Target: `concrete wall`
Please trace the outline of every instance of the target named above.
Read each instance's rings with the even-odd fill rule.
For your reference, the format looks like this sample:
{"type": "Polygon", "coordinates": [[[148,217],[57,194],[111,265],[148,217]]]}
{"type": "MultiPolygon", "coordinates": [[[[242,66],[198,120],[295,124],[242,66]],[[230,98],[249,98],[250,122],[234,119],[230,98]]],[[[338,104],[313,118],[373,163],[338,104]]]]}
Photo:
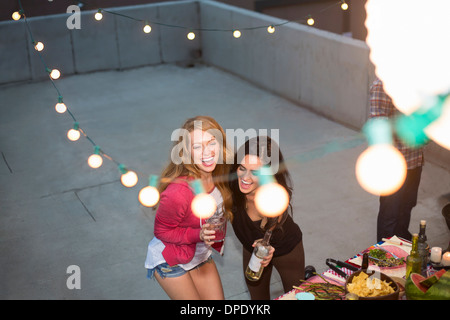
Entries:
{"type": "MultiPolygon", "coordinates": [[[[93,18],[95,11],[82,11],[81,16],[81,29],[69,30],[65,24],[70,14],[62,14],[32,18],[27,19],[35,41],[42,41],[46,47],[41,53],[44,60],[49,68],[58,68],[63,76],[72,74],[114,69],[122,69],[162,63],[170,63],[190,60],[197,55],[200,48],[200,40],[189,41],[186,37],[186,32],[182,29],[176,29],[152,24],[152,32],[146,35],[142,30],[144,24],[130,19],[110,14],[104,12],[102,21],[97,21],[93,18]]],[[[25,22],[22,18],[20,21],[8,21],[0,22],[0,84],[30,80],[37,80],[46,78],[47,74],[39,56],[35,51],[26,28],[25,22]]],[[[199,28],[198,2],[193,1],[187,2],[173,2],[116,8],[111,10],[139,19],[151,20],[174,25],[186,25],[199,28]]]]}
{"type": "MultiPolygon", "coordinates": [[[[142,32],[143,24],[126,18],[106,13],[100,22],[93,19],[94,11],[82,12],[80,30],[68,30],[65,23],[70,14],[63,14],[27,19],[35,39],[44,42],[45,48],[42,54],[49,68],[59,68],[63,76],[73,74],[114,69],[123,69],[163,63],[190,62],[202,55],[203,62],[225,70],[341,124],[359,130],[367,119],[369,86],[374,76],[374,69],[369,57],[369,49],[364,42],[292,22],[277,28],[274,34],[269,34],[265,28],[250,30],[243,29],[281,23],[285,21],[273,17],[213,1],[182,1],[116,8],[110,10],[140,19],[152,20],[168,24],[195,28],[230,29],[240,26],[243,36],[236,40],[230,31],[219,32],[203,31],[192,42],[186,38],[187,30],[180,28],[173,28],[152,24],[152,31],[149,35],[142,32]]],[[[0,85],[13,82],[45,79],[47,75],[40,59],[32,46],[24,20],[0,22],[0,85]]],[[[426,148],[428,159],[450,170],[450,152],[432,143],[426,148]]]]}
{"type": "MultiPolygon", "coordinates": [[[[276,28],[275,33],[269,34],[265,28],[246,31],[242,29],[242,37],[236,40],[230,33],[202,32],[203,61],[218,66],[286,98],[305,106],[331,119],[355,128],[360,128],[367,119],[368,88],[373,76],[373,68],[369,59],[369,49],[364,42],[352,39],[296,23],[290,23],[276,28]]],[[[249,28],[272,24],[276,25],[285,21],[273,17],[218,3],[203,1],[201,5],[201,19],[203,28],[231,28],[238,26],[249,28]]]]}

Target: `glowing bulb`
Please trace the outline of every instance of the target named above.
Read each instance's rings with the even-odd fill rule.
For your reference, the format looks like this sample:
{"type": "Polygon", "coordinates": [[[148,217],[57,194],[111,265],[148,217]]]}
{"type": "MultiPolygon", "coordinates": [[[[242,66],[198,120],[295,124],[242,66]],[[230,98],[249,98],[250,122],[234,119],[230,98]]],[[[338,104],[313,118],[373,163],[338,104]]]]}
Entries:
{"type": "Polygon", "coordinates": [[[356,178],[363,189],[372,194],[384,196],[395,193],[403,184],[405,180],[407,167],[406,162],[403,156],[394,146],[385,144],[378,144],[369,147],[360,155],[356,163],[356,178]]]}
{"type": "Polygon", "coordinates": [[[147,207],[152,207],[158,203],[160,196],[158,189],[152,186],[147,186],[142,189],[139,193],[138,199],[141,204],[147,207]]]}
{"type": "Polygon", "coordinates": [[[195,38],[195,33],[194,32],[190,32],[187,34],[187,38],[190,40],[196,39],[195,38]]]}
{"type": "Polygon", "coordinates": [[[80,138],[80,134],[79,130],[73,129],[74,128],[70,129],[67,133],[67,136],[70,141],[76,141],[80,138]]]}
{"type": "Polygon", "coordinates": [[[255,194],[255,205],[258,211],[263,215],[270,217],[275,217],[281,215],[287,208],[289,204],[289,196],[285,188],[278,184],[275,180],[272,173],[270,167],[264,166],[258,170],[259,186],[255,194]]]}
{"type": "Polygon", "coordinates": [[[137,174],[135,172],[131,171],[127,171],[127,172],[121,175],[121,183],[126,187],[133,187],[137,184],[138,180],[137,174]]]}
{"type": "Polygon", "coordinates": [[[51,69],[50,76],[53,80],[59,79],[59,78],[61,74],[59,70],[57,69],[53,69],[52,71],[51,69]]]}
{"type": "Polygon", "coordinates": [[[59,113],[64,113],[67,109],[66,105],[61,101],[62,102],[58,102],[55,106],[55,110],[59,113]]]}
{"type": "Polygon", "coordinates": [[[267,28],[267,32],[271,34],[275,32],[275,27],[274,26],[270,26],[267,28]]]}
{"type": "Polygon", "coordinates": [[[214,198],[209,194],[205,193],[201,179],[197,179],[189,183],[194,189],[195,196],[191,203],[191,210],[195,216],[201,219],[207,219],[212,216],[215,212],[217,208],[217,204],[214,198]]]}
{"type": "Polygon", "coordinates": [[[101,156],[98,154],[92,154],[88,159],[88,165],[92,168],[98,168],[102,165],[103,161],[101,156]]]}
{"type": "Polygon", "coordinates": [[[94,154],[91,155],[88,159],[88,163],[90,167],[94,168],[98,168],[102,165],[103,161],[102,157],[100,155],[100,147],[96,146],[94,146],[94,154]]]}
{"type": "Polygon", "coordinates": [[[238,30],[234,30],[233,32],[233,36],[236,38],[240,38],[241,36],[241,32],[238,30]]]}
{"type": "Polygon", "coordinates": [[[313,18],[311,17],[310,16],[307,20],[307,24],[311,26],[314,25],[315,22],[313,18]]]}
{"type": "Polygon", "coordinates": [[[143,29],[144,32],[146,33],[150,33],[152,29],[150,25],[148,24],[146,24],[143,29]]]}
{"type": "Polygon", "coordinates": [[[370,49],[370,58],[374,65],[376,74],[383,82],[384,89],[392,99],[396,107],[402,112],[408,115],[417,110],[422,104],[426,97],[448,92],[450,88],[450,78],[448,74],[450,70],[450,61],[448,51],[448,33],[450,29],[450,19],[447,18],[450,11],[450,1],[427,0],[400,0],[396,1],[386,0],[370,0],[366,2],[366,16],[365,25],[368,31],[366,41],[370,49]],[[404,84],[408,79],[418,79],[409,85],[404,84]],[[405,5],[408,9],[408,14],[405,14],[405,5]]]}
{"type": "Polygon", "coordinates": [[[346,10],[347,10],[349,6],[348,5],[344,0],[343,3],[341,5],[341,9],[345,11],[346,10]]]}
{"type": "Polygon", "coordinates": [[[35,43],[35,50],[40,51],[42,51],[44,48],[44,44],[42,42],[39,42],[35,43]]]}
{"type": "Polygon", "coordinates": [[[96,12],[94,18],[98,21],[102,20],[103,16],[100,9],[99,9],[97,13],[96,12]]]}
{"type": "Polygon", "coordinates": [[[21,14],[17,11],[12,14],[12,19],[16,21],[20,19],[21,18],[21,14]]]}
{"type": "Polygon", "coordinates": [[[217,205],[215,200],[210,194],[204,193],[202,193],[195,196],[191,204],[191,209],[194,215],[201,219],[207,219],[213,215],[217,208],[217,205]]]}
{"type": "Polygon", "coordinates": [[[271,183],[258,187],[258,188],[255,194],[255,205],[258,211],[263,215],[270,217],[275,217],[281,215],[287,209],[289,202],[289,196],[285,188],[277,183],[271,183]]]}

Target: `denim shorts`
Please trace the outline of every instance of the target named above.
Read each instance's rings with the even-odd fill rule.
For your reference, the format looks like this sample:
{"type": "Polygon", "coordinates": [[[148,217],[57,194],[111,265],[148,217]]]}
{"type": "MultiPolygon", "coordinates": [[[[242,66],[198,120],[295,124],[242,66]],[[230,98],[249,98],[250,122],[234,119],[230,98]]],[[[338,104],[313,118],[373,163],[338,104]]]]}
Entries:
{"type": "Polygon", "coordinates": [[[181,267],[179,265],[171,266],[165,262],[151,269],[148,269],[147,274],[147,278],[152,279],[150,278],[154,278],[154,274],[156,270],[162,279],[167,278],[165,277],[172,278],[179,277],[183,275],[189,271],[194,270],[199,268],[206,263],[212,262],[212,255],[210,255],[207,260],[206,260],[195,267],[189,270],[185,270],[181,267]]]}

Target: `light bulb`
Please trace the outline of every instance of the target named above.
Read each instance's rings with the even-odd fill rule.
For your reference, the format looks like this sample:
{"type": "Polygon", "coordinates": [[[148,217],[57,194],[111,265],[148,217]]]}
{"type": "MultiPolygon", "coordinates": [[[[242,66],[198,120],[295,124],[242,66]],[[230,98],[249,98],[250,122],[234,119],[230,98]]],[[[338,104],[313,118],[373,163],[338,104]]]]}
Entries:
{"type": "Polygon", "coordinates": [[[267,32],[272,34],[273,33],[275,32],[275,27],[274,26],[270,26],[267,28],[267,32]]]}
{"type": "Polygon", "coordinates": [[[137,184],[138,180],[137,174],[135,172],[131,171],[127,171],[127,172],[121,175],[121,183],[126,187],[133,187],[137,184]]]}
{"type": "Polygon", "coordinates": [[[345,11],[346,10],[347,10],[349,6],[348,5],[344,0],[343,3],[341,5],[341,9],[345,11]]]}
{"type": "Polygon", "coordinates": [[[92,168],[98,168],[102,165],[103,161],[102,157],[98,154],[92,154],[88,159],[88,165],[92,168]]]}
{"type": "Polygon", "coordinates": [[[42,51],[44,48],[44,44],[42,42],[39,42],[35,43],[35,50],[40,51],[42,51]]]}
{"type": "Polygon", "coordinates": [[[241,36],[241,32],[238,30],[234,30],[233,32],[233,36],[236,38],[240,38],[241,36]]]}
{"type": "Polygon", "coordinates": [[[426,97],[447,92],[450,88],[450,62],[448,50],[448,36],[450,28],[450,20],[448,16],[450,9],[450,1],[442,0],[396,0],[368,0],[365,5],[366,13],[365,25],[367,29],[367,36],[366,41],[370,50],[370,58],[375,67],[375,73],[383,82],[383,86],[387,94],[391,97],[396,108],[408,115],[419,109],[426,97]],[[404,83],[410,79],[416,79],[407,85],[404,83]],[[407,14],[404,13],[407,7],[407,14]]]}
{"type": "Polygon", "coordinates": [[[143,29],[144,32],[146,33],[150,33],[152,29],[150,25],[148,24],[146,24],[143,29]]]}
{"type": "Polygon", "coordinates": [[[195,33],[194,32],[190,32],[187,34],[187,38],[190,40],[196,39],[195,38],[195,33]]]}
{"type": "Polygon", "coordinates": [[[101,12],[101,10],[98,10],[97,14],[96,12],[94,18],[98,21],[102,20],[103,16],[101,12]]]}
{"type": "Polygon", "coordinates": [[[57,69],[53,69],[52,71],[51,69],[50,76],[53,80],[59,79],[59,78],[61,74],[59,70],[57,69]]]}
{"type": "Polygon", "coordinates": [[[16,21],[20,19],[21,18],[21,14],[17,11],[15,12],[13,12],[12,17],[12,19],[16,21]]]}
{"type": "Polygon", "coordinates": [[[313,18],[311,17],[310,16],[307,20],[307,24],[311,26],[314,25],[315,22],[313,18]]]}
{"type": "Polygon", "coordinates": [[[281,215],[287,209],[289,202],[289,196],[285,188],[275,182],[261,185],[256,191],[255,196],[255,205],[258,211],[263,215],[269,217],[275,217],[281,215]]]}
{"type": "Polygon", "coordinates": [[[209,194],[205,193],[201,193],[197,195],[196,195],[192,201],[191,205],[191,209],[194,215],[199,218],[202,219],[207,219],[213,215],[217,208],[217,205],[215,199],[209,194]]]}
{"type": "Polygon", "coordinates": [[[152,207],[158,203],[160,196],[158,189],[152,186],[149,186],[145,187],[140,191],[138,196],[139,202],[143,205],[147,207],[152,207]]]}
{"type": "Polygon", "coordinates": [[[74,128],[70,129],[67,133],[67,136],[70,141],[76,141],[80,138],[80,134],[79,130],[73,129],[74,128]]]}
{"type": "Polygon", "coordinates": [[[58,102],[55,106],[55,110],[59,113],[64,113],[67,109],[66,105],[62,102],[58,102]]]}
{"type": "Polygon", "coordinates": [[[407,167],[406,162],[403,156],[394,146],[387,144],[376,144],[367,148],[357,159],[355,170],[357,180],[363,189],[370,193],[375,195],[386,196],[395,193],[404,183],[406,176],[407,167]]]}

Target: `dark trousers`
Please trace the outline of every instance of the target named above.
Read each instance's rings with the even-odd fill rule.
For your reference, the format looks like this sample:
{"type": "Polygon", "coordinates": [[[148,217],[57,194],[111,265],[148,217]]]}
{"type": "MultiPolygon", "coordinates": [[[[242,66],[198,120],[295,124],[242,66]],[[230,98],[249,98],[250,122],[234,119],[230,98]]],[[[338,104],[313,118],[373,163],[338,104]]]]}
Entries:
{"type": "Polygon", "coordinates": [[[416,206],[417,201],[418,189],[421,177],[422,167],[418,167],[407,171],[406,179],[402,187],[395,193],[389,196],[380,196],[380,204],[377,222],[377,242],[381,241],[381,239],[395,235],[411,241],[412,236],[408,229],[409,227],[412,209],[416,206]]]}
{"type": "MultiPolygon", "coordinates": [[[[252,300],[270,300],[270,281],[273,267],[274,265],[280,275],[282,282],[284,291],[287,292],[291,290],[293,285],[298,286],[305,276],[305,270],[304,250],[302,240],[292,251],[287,254],[277,257],[273,257],[270,263],[263,271],[261,278],[257,281],[251,281],[245,278],[248,289],[252,300]]],[[[243,266],[244,274],[252,254],[252,253],[243,248],[243,266]]]]}

